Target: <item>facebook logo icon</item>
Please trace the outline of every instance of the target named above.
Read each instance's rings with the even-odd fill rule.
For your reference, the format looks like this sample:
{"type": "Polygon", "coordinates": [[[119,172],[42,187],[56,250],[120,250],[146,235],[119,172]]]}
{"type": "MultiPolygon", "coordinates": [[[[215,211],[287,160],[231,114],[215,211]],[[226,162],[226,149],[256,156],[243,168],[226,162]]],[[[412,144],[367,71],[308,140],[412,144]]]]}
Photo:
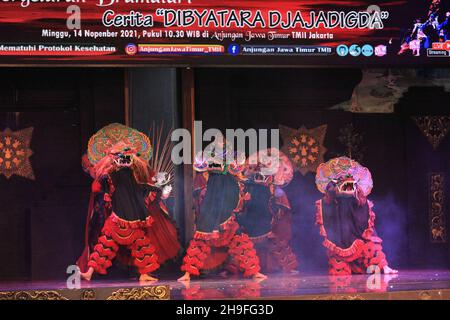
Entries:
{"type": "Polygon", "coordinates": [[[228,50],[229,54],[234,55],[235,55],[239,54],[240,50],[240,49],[239,45],[235,44],[231,44],[228,48],[228,50]]]}

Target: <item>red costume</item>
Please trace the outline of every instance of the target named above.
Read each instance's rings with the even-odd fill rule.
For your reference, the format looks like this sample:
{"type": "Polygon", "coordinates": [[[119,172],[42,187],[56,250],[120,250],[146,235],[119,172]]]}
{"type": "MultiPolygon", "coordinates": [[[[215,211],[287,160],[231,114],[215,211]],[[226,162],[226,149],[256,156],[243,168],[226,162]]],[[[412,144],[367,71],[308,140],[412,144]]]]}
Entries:
{"type": "MultiPolygon", "coordinates": [[[[289,159],[279,150],[272,148],[252,154],[247,161],[245,170],[243,172],[245,190],[250,196],[243,209],[237,218],[242,231],[249,235],[254,244],[264,272],[271,272],[282,271],[286,272],[295,271],[298,266],[297,258],[290,245],[290,241],[292,237],[291,224],[292,213],[289,201],[282,188],[288,185],[293,177],[293,168],[289,159]]],[[[232,271],[231,264],[228,269],[232,271]]]]}
{"type": "Polygon", "coordinates": [[[387,273],[396,273],[397,271],[389,268],[385,255],[382,250],[382,241],[377,235],[375,229],[375,214],[373,210],[373,203],[367,199],[372,189],[372,178],[369,170],[358,163],[346,157],[332,159],[318,167],[316,177],[316,184],[319,190],[325,194],[324,198],[316,202],[316,223],[319,227],[320,234],[324,239],[323,244],[327,251],[329,266],[329,274],[334,275],[349,275],[353,273],[363,273],[376,271],[368,267],[376,268],[387,273]]]}
{"type": "Polygon", "coordinates": [[[239,227],[234,214],[242,210],[246,197],[243,186],[236,177],[241,174],[243,167],[234,162],[226,165],[226,151],[216,152],[215,156],[198,157],[194,166],[198,173],[195,180],[194,195],[196,206],[196,231],[184,258],[181,270],[193,275],[199,275],[202,270],[207,270],[219,266],[229,257],[235,261],[239,270],[244,272],[244,276],[254,276],[259,274],[260,269],[258,257],[249,236],[238,231],[239,227]],[[219,156],[221,161],[216,161],[219,156]]]}
{"type": "Polygon", "coordinates": [[[84,159],[84,167],[94,178],[86,228],[86,248],[77,263],[81,271],[85,272],[89,267],[99,274],[106,274],[114,258],[119,255],[120,261],[129,264],[133,264],[141,275],[147,274],[157,270],[162,263],[176,255],[180,248],[175,227],[162,201],[164,191],[155,183],[154,176],[148,165],[148,161],[151,155],[151,144],[148,137],[138,131],[119,124],[112,124],[98,131],[89,141],[88,156],[89,163],[84,159]]]}

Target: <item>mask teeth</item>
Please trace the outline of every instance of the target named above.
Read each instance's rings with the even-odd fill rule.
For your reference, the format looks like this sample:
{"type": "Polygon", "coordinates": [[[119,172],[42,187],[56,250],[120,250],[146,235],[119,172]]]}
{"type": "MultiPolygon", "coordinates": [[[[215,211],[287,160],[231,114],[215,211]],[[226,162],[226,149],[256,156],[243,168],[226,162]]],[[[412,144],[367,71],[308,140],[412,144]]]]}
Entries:
{"type": "Polygon", "coordinates": [[[265,176],[260,173],[258,175],[257,173],[254,177],[254,179],[256,182],[260,182],[264,183],[267,182],[268,178],[268,177],[265,176]]]}
{"type": "Polygon", "coordinates": [[[341,192],[353,192],[355,188],[355,182],[344,182],[339,189],[340,189],[341,192]]]}

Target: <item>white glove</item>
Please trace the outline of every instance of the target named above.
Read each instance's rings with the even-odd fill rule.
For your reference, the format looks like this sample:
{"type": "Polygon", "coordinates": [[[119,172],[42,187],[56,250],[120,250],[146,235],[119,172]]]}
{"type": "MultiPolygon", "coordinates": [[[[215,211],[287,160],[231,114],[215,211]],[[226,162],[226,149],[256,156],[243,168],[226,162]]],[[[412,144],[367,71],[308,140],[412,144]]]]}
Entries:
{"type": "Polygon", "coordinates": [[[168,183],[171,177],[171,175],[165,172],[158,172],[152,179],[155,184],[155,186],[160,187],[168,183]]]}
{"type": "Polygon", "coordinates": [[[163,188],[162,193],[162,197],[163,199],[167,199],[169,196],[172,190],[172,186],[171,185],[167,185],[163,188]]]}

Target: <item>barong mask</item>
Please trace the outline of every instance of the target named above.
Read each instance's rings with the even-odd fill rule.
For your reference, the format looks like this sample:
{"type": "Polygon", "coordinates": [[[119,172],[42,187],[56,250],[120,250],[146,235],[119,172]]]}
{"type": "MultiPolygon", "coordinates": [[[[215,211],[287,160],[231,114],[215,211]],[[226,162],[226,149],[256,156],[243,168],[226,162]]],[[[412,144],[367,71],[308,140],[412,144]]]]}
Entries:
{"type": "Polygon", "coordinates": [[[257,184],[261,184],[265,185],[272,184],[283,187],[289,184],[293,177],[293,167],[287,156],[282,152],[274,148],[262,150],[253,154],[247,159],[245,168],[243,174],[246,180],[251,181],[257,184]]]}
{"type": "Polygon", "coordinates": [[[240,174],[244,168],[245,162],[245,155],[240,152],[234,152],[229,145],[222,141],[216,141],[207,147],[206,147],[204,151],[200,151],[196,156],[194,160],[194,169],[199,172],[229,172],[235,175],[240,174]]]}
{"type": "Polygon", "coordinates": [[[333,195],[337,197],[356,197],[361,203],[370,194],[373,187],[373,181],[369,170],[350,158],[344,157],[341,157],[332,159],[325,163],[323,163],[318,167],[316,175],[316,185],[319,191],[327,195],[333,195]]]}
{"type": "Polygon", "coordinates": [[[135,150],[131,149],[131,147],[127,145],[123,142],[120,142],[117,144],[110,150],[109,155],[116,166],[118,168],[127,167],[131,167],[133,163],[134,158],[137,154],[135,150]]]}
{"type": "Polygon", "coordinates": [[[136,130],[117,123],[113,123],[103,128],[91,137],[88,146],[88,158],[94,169],[96,178],[103,176],[114,170],[118,170],[122,168],[131,168],[137,176],[137,180],[147,184],[148,180],[148,162],[152,153],[151,143],[148,137],[144,134],[136,130]]]}

